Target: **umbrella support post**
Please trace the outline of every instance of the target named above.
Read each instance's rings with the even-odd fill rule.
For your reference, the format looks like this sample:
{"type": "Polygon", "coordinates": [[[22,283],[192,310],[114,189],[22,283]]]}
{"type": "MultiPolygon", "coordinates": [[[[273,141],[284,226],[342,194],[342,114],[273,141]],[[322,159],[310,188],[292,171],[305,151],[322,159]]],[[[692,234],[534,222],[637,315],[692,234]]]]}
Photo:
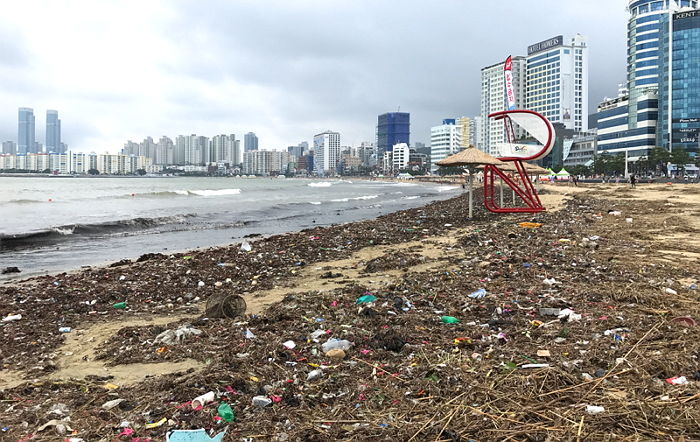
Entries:
{"type": "Polygon", "coordinates": [[[468,215],[469,219],[473,219],[473,173],[474,172],[470,171],[469,178],[469,210],[468,215]]]}
{"type": "Polygon", "coordinates": [[[513,162],[517,171],[518,182],[507,175],[495,166],[490,165],[486,165],[484,169],[484,204],[487,210],[496,213],[537,213],[546,210],[542,205],[532,182],[528,177],[527,173],[521,161],[517,160],[513,162]],[[497,205],[495,197],[495,181],[496,175],[511,188],[514,196],[517,195],[526,205],[526,207],[520,207],[504,208],[503,205],[497,205]]]}
{"type": "Polygon", "coordinates": [[[504,185],[503,181],[500,177],[499,179],[499,183],[500,197],[500,206],[503,207],[504,205],[504,188],[503,190],[504,185]]]}

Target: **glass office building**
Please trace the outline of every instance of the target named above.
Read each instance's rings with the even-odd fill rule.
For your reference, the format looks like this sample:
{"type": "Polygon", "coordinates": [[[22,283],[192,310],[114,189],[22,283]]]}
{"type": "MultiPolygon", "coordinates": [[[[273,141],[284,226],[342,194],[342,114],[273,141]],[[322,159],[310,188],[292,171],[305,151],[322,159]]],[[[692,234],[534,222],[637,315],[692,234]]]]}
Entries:
{"type": "Polygon", "coordinates": [[[19,108],[18,115],[18,135],[17,152],[20,154],[33,153],[37,153],[35,138],[35,117],[32,108],[19,108]]]}
{"type": "Polygon", "coordinates": [[[401,143],[410,144],[410,113],[392,112],[394,113],[386,113],[378,116],[377,133],[377,152],[378,158],[381,158],[386,151],[392,151],[394,145],[401,143]]]}
{"type": "Polygon", "coordinates": [[[61,121],[58,117],[58,112],[54,110],[48,110],[46,116],[46,153],[65,153],[61,141],[61,121]]]}
{"type": "MultiPolygon", "coordinates": [[[[700,42],[696,34],[693,38],[688,30],[681,31],[677,28],[678,35],[670,29],[675,17],[688,13],[698,6],[698,0],[630,0],[628,8],[630,15],[628,26],[628,62],[627,93],[615,99],[605,101],[598,106],[598,149],[612,153],[628,152],[630,161],[635,161],[644,156],[656,146],[668,146],[669,113],[682,103],[674,97],[670,98],[669,73],[673,64],[673,83],[681,95],[687,97],[688,102],[692,101],[693,94],[691,85],[684,91],[685,84],[691,84],[692,69],[684,65],[692,60],[692,54],[700,42]],[[683,81],[676,70],[686,71],[688,76],[683,81]],[[674,39],[678,39],[679,48],[672,48],[674,39]],[[674,38],[668,37],[673,32],[674,38]]],[[[686,132],[690,123],[678,121],[677,125],[686,132]]],[[[674,115],[687,112],[674,110],[674,115]]]]}
{"type": "Polygon", "coordinates": [[[667,32],[661,32],[660,49],[667,56],[661,57],[659,65],[660,74],[659,83],[659,94],[663,105],[659,111],[658,145],[671,150],[679,148],[686,149],[693,157],[698,155],[700,124],[700,10],[691,10],[664,16],[661,21],[661,27],[667,32]]]}

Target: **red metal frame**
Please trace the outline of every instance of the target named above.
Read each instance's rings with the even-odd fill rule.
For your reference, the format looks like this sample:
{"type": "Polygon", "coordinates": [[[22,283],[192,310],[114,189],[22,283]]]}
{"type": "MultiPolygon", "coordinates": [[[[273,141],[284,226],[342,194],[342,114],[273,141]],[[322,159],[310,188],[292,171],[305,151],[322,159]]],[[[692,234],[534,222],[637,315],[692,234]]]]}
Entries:
{"type": "Polygon", "coordinates": [[[508,142],[512,143],[516,140],[511,118],[507,115],[514,113],[524,113],[533,114],[541,118],[547,123],[548,133],[548,139],[541,150],[535,154],[528,157],[503,157],[498,160],[513,163],[518,172],[511,177],[493,165],[487,165],[484,169],[484,204],[487,210],[496,213],[536,213],[545,211],[534,186],[522,162],[537,159],[547,155],[550,152],[554,142],[554,132],[551,123],[544,117],[536,112],[524,110],[498,112],[488,116],[497,120],[504,120],[505,129],[508,142]],[[495,177],[500,177],[520,198],[526,205],[526,207],[501,207],[497,204],[495,194],[495,177]]]}

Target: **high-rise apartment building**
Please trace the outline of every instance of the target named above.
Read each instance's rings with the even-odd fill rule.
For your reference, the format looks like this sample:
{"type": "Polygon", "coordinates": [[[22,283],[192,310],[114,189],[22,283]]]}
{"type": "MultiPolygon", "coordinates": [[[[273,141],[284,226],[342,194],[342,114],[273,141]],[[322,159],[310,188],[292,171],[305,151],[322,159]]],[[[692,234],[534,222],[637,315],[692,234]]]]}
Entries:
{"type": "Polygon", "coordinates": [[[577,35],[571,39],[570,44],[566,43],[563,36],[558,36],[533,45],[528,47],[528,54],[526,58],[525,99],[525,109],[536,111],[546,117],[553,123],[562,123],[566,128],[581,131],[588,129],[588,49],[585,36],[577,35]]]}
{"type": "Polygon", "coordinates": [[[240,153],[238,150],[239,142],[238,144],[234,133],[229,135],[218,135],[212,138],[211,145],[212,143],[212,148],[213,162],[222,163],[226,163],[232,165],[237,165],[241,163],[240,159],[240,153]]]}
{"type": "MultiPolygon", "coordinates": [[[[503,121],[495,121],[488,118],[490,114],[506,110],[506,96],[504,75],[505,61],[494,65],[486,67],[481,70],[481,116],[482,124],[480,137],[482,141],[480,149],[485,152],[495,156],[500,155],[498,146],[507,141],[503,121]]],[[[512,61],[513,82],[516,106],[521,109],[525,106],[526,86],[526,58],[519,56],[513,56],[512,61]]],[[[438,160],[432,159],[433,164],[438,160]]]]}
{"type": "Polygon", "coordinates": [[[158,142],[156,146],[155,155],[153,159],[153,164],[162,165],[174,165],[174,143],[170,138],[166,136],[162,136],[158,142]]]}
{"type": "Polygon", "coordinates": [[[18,115],[18,137],[17,150],[19,154],[32,153],[37,153],[36,149],[35,132],[35,117],[32,108],[19,108],[18,115]]]}
{"type": "Polygon", "coordinates": [[[258,150],[258,145],[259,141],[258,138],[255,133],[251,132],[248,133],[244,135],[244,148],[245,152],[251,151],[254,150],[258,150]]]}
{"type": "Polygon", "coordinates": [[[321,176],[335,173],[340,159],[340,134],[336,132],[327,131],[314,136],[314,170],[317,175],[321,176]]]}
{"type": "Polygon", "coordinates": [[[54,110],[47,110],[46,117],[46,153],[65,153],[61,141],[61,121],[58,117],[58,112],[54,110]]]}
{"type": "Polygon", "coordinates": [[[410,144],[410,113],[393,112],[383,114],[378,116],[377,131],[377,154],[381,157],[385,151],[391,151],[394,145],[402,143],[410,144]]]}
{"type": "Polygon", "coordinates": [[[431,128],[431,148],[430,152],[431,162],[431,173],[437,172],[438,168],[437,162],[461,150],[463,146],[462,137],[462,132],[460,127],[456,125],[455,119],[444,119],[442,125],[431,128]]]}
{"type": "Polygon", "coordinates": [[[15,155],[17,152],[17,144],[13,141],[6,141],[2,143],[2,153],[5,154],[15,155]]]}
{"type": "Polygon", "coordinates": [[[243,173],[249,175],[261,175],[266,176],[272,174],[284,174],[287,170],[289,162],[289,153],[280,151],[255,150],[243,152],[243,173]]]}
{"type": "Polygon", "coordinates": [[[473,119],[466,117],[462,117],[458,119],[457,118],[456,123],[459,127],[461,134],[461,147],[465,147],[465,148],[469,146],[472,138],[472,132],[474,128],[473,119]]]}

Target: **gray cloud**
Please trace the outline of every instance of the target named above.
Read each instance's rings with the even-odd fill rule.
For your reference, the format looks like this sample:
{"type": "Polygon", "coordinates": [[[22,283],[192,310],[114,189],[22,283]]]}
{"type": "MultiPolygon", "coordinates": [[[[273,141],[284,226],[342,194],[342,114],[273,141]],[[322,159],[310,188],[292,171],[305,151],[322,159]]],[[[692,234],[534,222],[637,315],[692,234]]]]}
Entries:
{"type": "MultiPolygon", "coordinates": [[[[100,102],[92,107],[111,114],[114,124],[90,124],[94,114],[81,114],[75,105],[71,114],[76,126],[91,127],[99,132],[84,138],[73,130],[69,143],[77,147],[102,135],[112,140],[195,132],[210,135],[220,132],[258,132],[265,147],[278,148],[312,137],[316,132],[329,128],[341,131],[343,144],[373,139],[377,114],[400,108],[412,113],[412,140],[428,142],[429,128],[447,117],[472,116],[479,113],[480,68],[503,60],[509,55],[524,54],[528,45],[555,35],[581,33],[589,37],[591,60],[590,112],[605,95],[615,95],[617,83],[625,79],[626,14],[623,5],[610,9],[610,0],[590,0],[584,3],[550,0],[489,2],[485,5],[455,0],[418,1],[358,0],[237,1],[213,0],[205,1],[181,0],[164,4],[168,13],[149,17],[154,38],[162,39],[171,49],[167,56],[158,56],[155,42],[143,41],[144,51],[153,51],[153,75],[162,80],[162,92],[149,98],[111,90],[109,82],[95,81],[83,94],[76,90],[71,100],[100,102]],[[138,108],[138,115],[123,110],[138,108]]],[[[16,110],[12,121],[1,120],[0,137],[15,132],[16,110]]],[[[24,105],[32,105],[32,93],[26,93],[24,105]]],[[[129,54],[122,54],[119,63],[129,63],[129,54]]],[[[10,64],[1,60],[0,71],[10,64]]]]}

